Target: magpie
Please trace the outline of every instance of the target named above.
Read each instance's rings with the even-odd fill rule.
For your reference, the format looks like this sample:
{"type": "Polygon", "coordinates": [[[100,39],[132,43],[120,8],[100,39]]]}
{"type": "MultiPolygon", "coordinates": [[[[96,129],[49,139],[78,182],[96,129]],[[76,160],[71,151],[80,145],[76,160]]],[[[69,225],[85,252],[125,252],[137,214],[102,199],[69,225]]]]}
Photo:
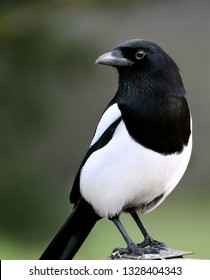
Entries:
{"type": "Polygon", "coordinates": [[[119,44],[114,50],[98,57],[96,64],[111,66],[117,69],[119,76],[119,83],[117,92],[104,111],[96,129],[93,139],[76,175],[70,195],[70,202],[74,204],[73,210],[69,217],[42,255],[40,259],[72,259],[98,220],[102,218],[107,218],[115,224],[125,241],[127,248],[117,248],[112,251],[118,254],[127,254],[142,255],[146,253],[158,253],[161,249],[168,249],[163,243],[153,239],[139,218],[137,211],[146,213],[156,208],[171,192],[182,178],[190,159],[192,147],[192,124],[190,110],[185,97],[186,93],[178,67],[172,58],[157,44],[143,39],[132,39],[119,44]],[[118,218],[123,211],[129,213],[136,223],[143,236],[143,242],[135,245],[118,218]]]}

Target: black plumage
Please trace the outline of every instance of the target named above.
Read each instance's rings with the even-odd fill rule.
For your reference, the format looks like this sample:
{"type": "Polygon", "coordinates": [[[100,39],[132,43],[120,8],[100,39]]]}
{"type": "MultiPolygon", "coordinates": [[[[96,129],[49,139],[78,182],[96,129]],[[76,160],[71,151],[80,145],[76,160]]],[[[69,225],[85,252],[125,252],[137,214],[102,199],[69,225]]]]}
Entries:
{"type": "Polygon", "coordinates": [[[97,59],[96,63],[116,67],[119,74],[119,86],[116,94],[106,108],[102,116],[90,146],[83,160],[76,176],[70,196],[70,201],[75,205],[72,213],[64,225],[42,255],[40,259],[69,259],[73,258],[92,228],[99,219],[106,217],[113,221],[121,233],[127,245],[126,249],[117,248],[117,251],[121,254],[127,253],[139,255],[150,252],[156,253],[166,247],[161,243],[152,239],[141,222],[135,210],[147,212],[158,206],[173,189],[177,184],[186,170],[190,157],[192,144],[190,111],[185,96],[186,92],[176,63],[157,44],[144,40],[135,39],[126,41],[115,48],[113,52],[102,55],[97,59]],[[120,222],[118,217],[123,210],[130,213],[136,222],[144,237],[144,241],[138,245],[134,244],[120,222]]]}

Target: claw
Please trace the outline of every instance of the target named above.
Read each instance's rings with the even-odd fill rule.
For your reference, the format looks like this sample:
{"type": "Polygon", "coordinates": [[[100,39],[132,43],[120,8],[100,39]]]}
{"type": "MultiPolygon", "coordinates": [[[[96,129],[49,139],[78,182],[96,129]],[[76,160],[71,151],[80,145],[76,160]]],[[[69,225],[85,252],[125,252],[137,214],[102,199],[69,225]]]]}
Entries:
{"type": "Polygon", "coordinates": [[[126,254],[128,254],[128,249],[126,248],[115,248],[112,252],[112,254],[116,254],[117,253],[121,255],[126,254]]]}
{"type": "Polygon", "coordinates": [[[116,248],[112,251],[111,256],[111,258],[114,259],[118,259],[123,255],[128,254],[128,250],[125,248],[116,248]]]}
{"type": "Polygon", "coordinates": [[[154,248],[160,250],[167,250],[167,246],[162,242],[160,242],[155,240],[154,239],[150,245],[151,248],[154,248]]]}
{"type": "Polygon", "coordinates": [[[148,254],[157,254],[161,251],[159,250],[166,250],[167,252],[167,248],[165,244],[156,240],[154,240],[150,237],[148,238],[147,238],[141,243],[137,244],[138,247],[143,248],[145,253],[148,254]]]}
{"type": "Polygon", "coordinates": [[[166,248],[166,245],[163,243],[153,239],[151,236],[147,236],[149,237],[145,238],[143,242],[138,244],[137,243],[138,247],[143,248],[148,247],[146,246],[155,247],[162,248],[166,248]]]}
{"type": "Polygon", "coordinates": [[[141,248],[136,245],[137,244],[132,243],[126,248],[116,248],[112,251],[112,255],[111,253],[112,258],[118,258],[122,255],[135,255],[140,256],[144,254],[144,249],[141,248]]]}

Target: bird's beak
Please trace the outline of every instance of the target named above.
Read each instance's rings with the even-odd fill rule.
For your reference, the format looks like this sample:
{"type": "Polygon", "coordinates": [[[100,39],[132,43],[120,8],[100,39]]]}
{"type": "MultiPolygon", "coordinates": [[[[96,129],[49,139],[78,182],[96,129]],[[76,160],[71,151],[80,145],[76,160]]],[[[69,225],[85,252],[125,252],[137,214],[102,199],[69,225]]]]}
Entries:
{"type": "Polygon", "coordinates": [[[109,52],[102,55],[97,58],[95,62],[97,64],[101,64],[109,66],[117,66],[115,67],[124,66],[130,66],[134,63],[128,59],[122,56],[124,55],[118,51],[114,50],[113,52],[109,52]]]}

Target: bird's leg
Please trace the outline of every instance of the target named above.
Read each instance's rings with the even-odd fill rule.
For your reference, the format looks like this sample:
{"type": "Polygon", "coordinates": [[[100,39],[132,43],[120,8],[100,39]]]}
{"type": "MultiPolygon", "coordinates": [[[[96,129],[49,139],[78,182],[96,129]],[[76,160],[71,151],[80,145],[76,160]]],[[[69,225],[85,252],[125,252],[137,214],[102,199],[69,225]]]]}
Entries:
{"type": "Polygon", "coordinates": [[[149,246],[148,250],[147,248],[148,253],[159,253],[159,250],[163,249],[167,250],[165,249],[167,248],[164,243],[158,241],[153,239],[146,229],[142,222],[141,221],[137,213],[133,210],[130,213],[137,225],[141,231],[144,237],[144,241],[141,243],[137,244],[139,248],[144,248],[149,246]]]}
{"type": "Polygon", "coordinates": [[[110,220],[112,220],[120,232],[124,239],[127,245],[127,248],[115,248],[112,253],[114,256],[114,253],[119,252],[120,255],[126,254],[141,255],[143,254],[143,252],[142,248],[136,245],[131,239],[120,221],[118,216],[113,217],[115,218],[110,218],[110,220]]]}

